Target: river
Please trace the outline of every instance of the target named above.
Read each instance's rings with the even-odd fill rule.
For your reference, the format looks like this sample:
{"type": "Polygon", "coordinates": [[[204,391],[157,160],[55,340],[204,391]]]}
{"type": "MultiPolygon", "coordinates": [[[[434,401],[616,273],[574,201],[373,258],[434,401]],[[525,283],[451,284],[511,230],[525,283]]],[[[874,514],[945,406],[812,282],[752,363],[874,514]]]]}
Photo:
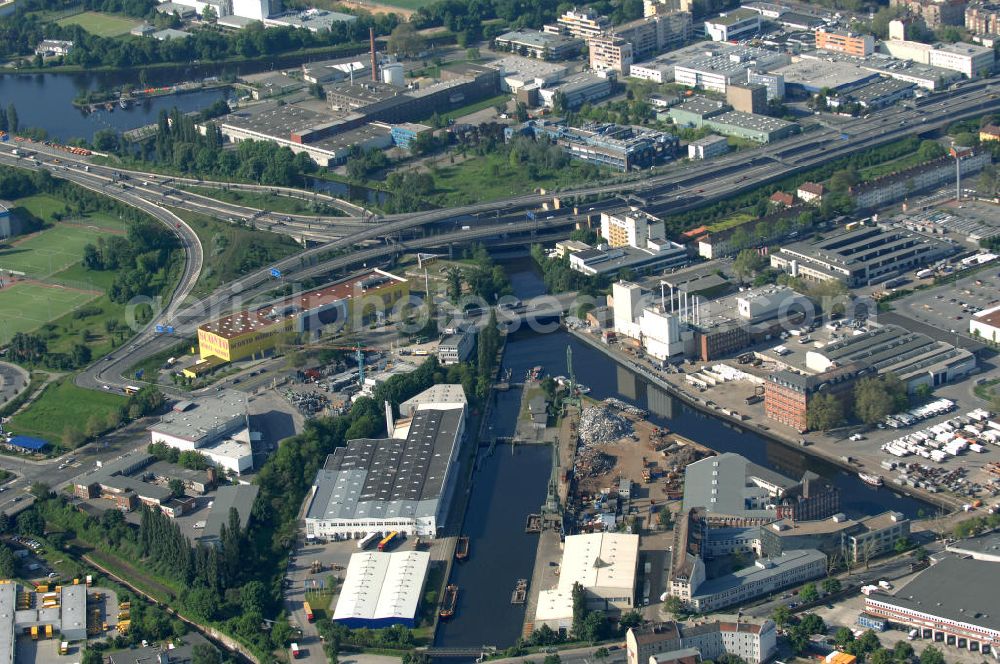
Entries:
{"type": "MultiPolygon", "coordinates": [[[[524,533],[525,517],[538,510],[544,500],[551,467],[551,448],[520,446],[514,450],[501,446],[490,457],[482,447],[463,527],[470,540],[470,559],[454,567],[450,581],[461,587],[457,616],[439,626],[434,645],[444,647],[509,646],[520,636],[525,609],[508,603],[516,578],[530,578],[538,538],[524,533]]],[[[734,427],[713,416],[691,408],[562,330],[547,335],[521,331],[509,338],[502,366],[520,377],[530,367],[541,364],[549,375],[567,375],[566,348],[571,346],[576,379],[592,389],[590,396],[599,399],[615,397],[650,410],[650,420],[720,452],[736,452],[756,463],[797,478],[807,469],[831,480],[841,491],[841,510],[852,517],[895,510],[915,518],[920,510],[933,511],[932,506],[889,490],[868,487],[854,475],[800,451],[734,427]]],[[[517,296],[524,299],[546,291],[530,258],[503,262],[517,296]]],[[[494,435],[512,435],[518,412],[520,390],[499,393],[492,425],[494,435]]]]}

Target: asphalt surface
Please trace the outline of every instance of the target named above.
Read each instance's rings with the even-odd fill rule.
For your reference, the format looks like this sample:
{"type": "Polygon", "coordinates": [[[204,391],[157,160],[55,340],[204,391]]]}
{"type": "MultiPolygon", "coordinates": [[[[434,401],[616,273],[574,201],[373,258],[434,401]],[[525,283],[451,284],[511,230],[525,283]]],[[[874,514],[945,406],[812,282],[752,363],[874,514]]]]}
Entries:
{"type": "Polygon", "coordinates": [[[20,367],[6,362],[0,362],[0,404],[5,404],[25,388],[30,380],[30,377],[27,371],[20,367]]]}

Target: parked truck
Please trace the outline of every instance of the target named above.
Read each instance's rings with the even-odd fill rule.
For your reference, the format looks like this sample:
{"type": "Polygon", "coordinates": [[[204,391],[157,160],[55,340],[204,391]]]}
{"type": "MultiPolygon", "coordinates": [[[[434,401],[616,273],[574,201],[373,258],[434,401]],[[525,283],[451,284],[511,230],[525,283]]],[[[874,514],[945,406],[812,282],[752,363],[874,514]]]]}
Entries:
{"type": "Polygon", "coordinates": [[[292,658],[297,659],[301,657],[301,651],[297,643],[293,642],[290,647],[292,658]]]}

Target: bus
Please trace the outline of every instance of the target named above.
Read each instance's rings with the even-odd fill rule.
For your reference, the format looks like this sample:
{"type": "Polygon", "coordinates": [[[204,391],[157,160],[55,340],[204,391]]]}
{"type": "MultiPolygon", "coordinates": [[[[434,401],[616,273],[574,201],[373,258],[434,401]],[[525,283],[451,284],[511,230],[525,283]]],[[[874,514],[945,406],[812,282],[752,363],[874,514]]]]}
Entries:
{"type": "Polygon", "coordinates": [[[128,395],[133,395],[139,392],[140,388],[136,386],[130,385],[126,385],[123,389],[124,393],[128,395]]]}
{"type": "Polygon", "coordinates": [[[389,545],[396,539],[399,534],[398,531],[392,531],[380,541],[376,549],[381,552],[386,550],[389,545]]]}
{"type": "Polygon", "coordinates": [[[308,622],[310,623],[314,622],[314,615],[313,611],[309,602],[304,602],[303,607],[304,612],[306,616],[308,622]]]}

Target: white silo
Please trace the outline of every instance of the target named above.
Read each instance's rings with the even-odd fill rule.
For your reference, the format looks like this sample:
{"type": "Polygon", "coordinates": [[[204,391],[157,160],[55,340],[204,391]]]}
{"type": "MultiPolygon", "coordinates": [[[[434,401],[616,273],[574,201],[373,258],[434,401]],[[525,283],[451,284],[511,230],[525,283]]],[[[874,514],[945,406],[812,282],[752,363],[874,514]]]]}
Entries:
{"type": "Polygon", "coordinates": [[[402,63],[390,63],[382,66],[382,79],[383,83],[391,85],[395,87],[401,88],[405,87],[405,82],[404,71],[402,63]]]}

